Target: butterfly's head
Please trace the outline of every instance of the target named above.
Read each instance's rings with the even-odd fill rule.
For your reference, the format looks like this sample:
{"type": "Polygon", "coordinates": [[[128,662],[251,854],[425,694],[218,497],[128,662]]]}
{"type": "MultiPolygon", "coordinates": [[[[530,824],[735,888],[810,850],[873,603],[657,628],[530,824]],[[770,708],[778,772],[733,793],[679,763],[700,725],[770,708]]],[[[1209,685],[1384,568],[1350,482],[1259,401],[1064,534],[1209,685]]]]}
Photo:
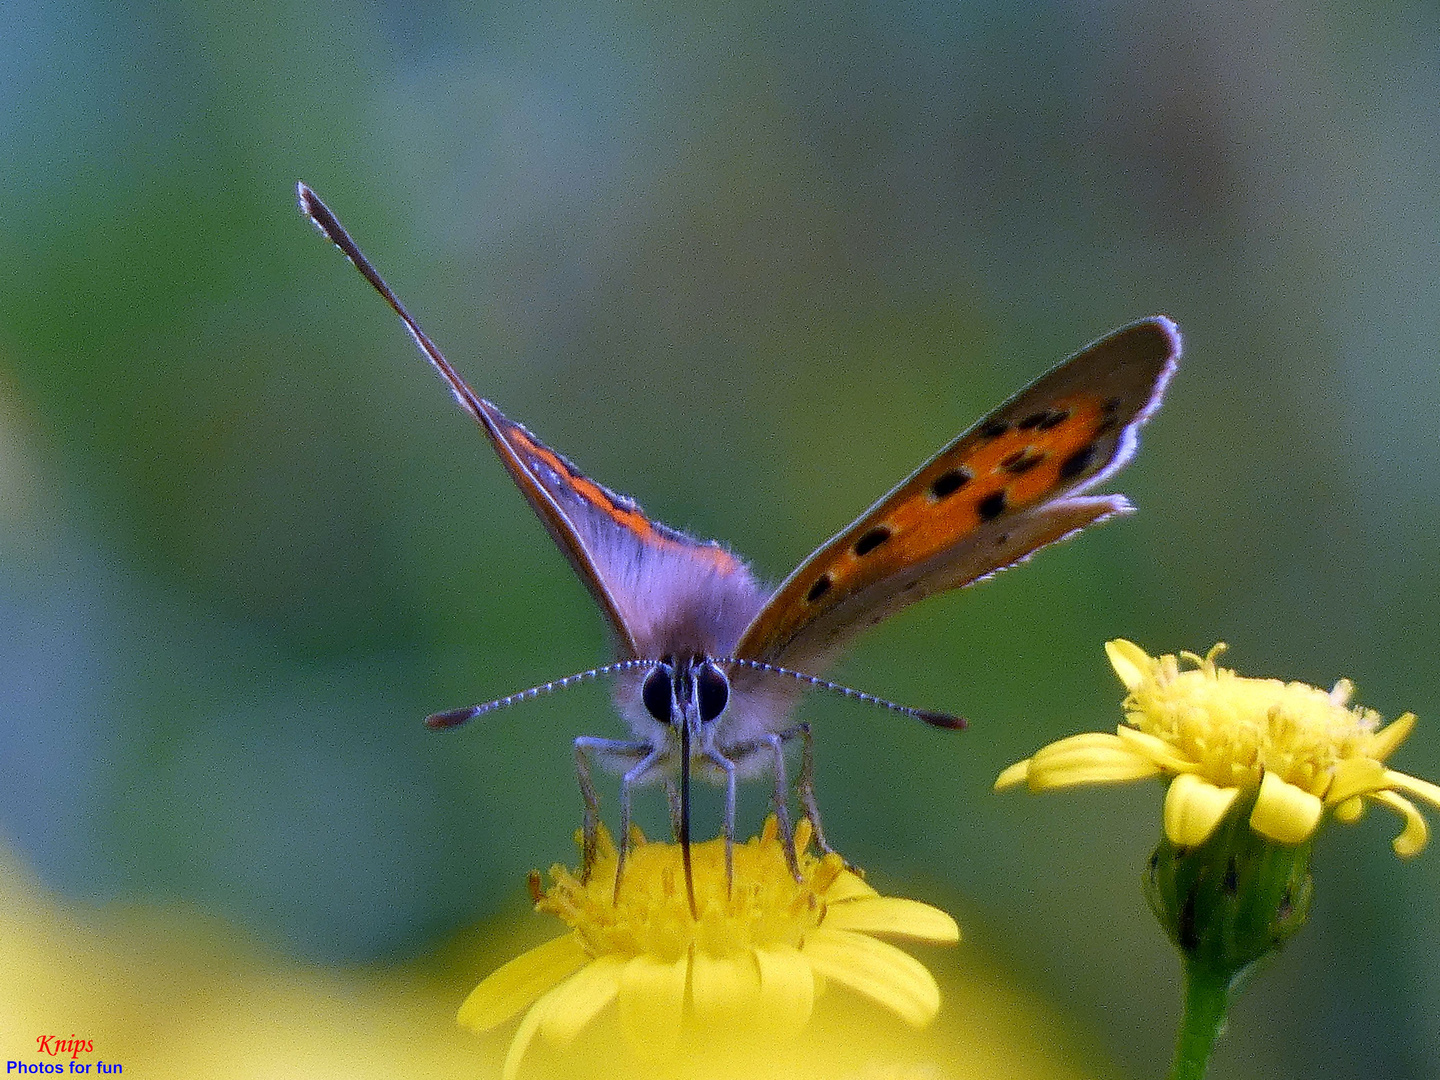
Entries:
{"type": "Polygon", "coordinates": [[[714,662],[702,655],[683,658],[668,656],[658,662],[645,677],[641,689],[641,699],[647,713],[657,722],[677,728],[683,724],[695,735],[716,721],[724,711],[730,696],[729,678],[714,662]]]}

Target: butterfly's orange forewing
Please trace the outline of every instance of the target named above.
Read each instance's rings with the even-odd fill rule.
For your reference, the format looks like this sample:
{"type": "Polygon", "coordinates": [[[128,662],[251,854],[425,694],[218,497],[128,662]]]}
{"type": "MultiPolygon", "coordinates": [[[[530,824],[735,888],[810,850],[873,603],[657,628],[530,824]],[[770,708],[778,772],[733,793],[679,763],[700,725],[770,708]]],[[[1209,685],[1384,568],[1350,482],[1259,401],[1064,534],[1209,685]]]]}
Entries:
{"type": "Polygon", "coordinates": [[[855,633],[931,593],[971,583],[1086,525],[1129,508],[1122,496],[1085,497],[1079,494],[1120,467],[1134,450],[1136,429],[1157,406],[1179,351],[1179,335],[1170,320],[1158,316],[1115,331],[1073,356],[956,439],[811,556],[779,588],[740,639],[735,655],[801,667],[823,663],[855,633]]]}

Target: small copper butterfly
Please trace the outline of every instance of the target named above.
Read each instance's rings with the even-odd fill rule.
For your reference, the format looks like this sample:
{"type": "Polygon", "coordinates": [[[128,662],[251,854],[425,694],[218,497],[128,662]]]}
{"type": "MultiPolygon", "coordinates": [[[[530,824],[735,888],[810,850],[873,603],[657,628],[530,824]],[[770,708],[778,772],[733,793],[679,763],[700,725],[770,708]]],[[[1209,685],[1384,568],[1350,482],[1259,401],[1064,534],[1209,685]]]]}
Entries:
{"type": "Polygon", "coordinates": [[[617,643],[618,662],[482,705],[434,715],[430,726],[446,727],[582,679],[614,675],[616,708],[632,729],[630,740],[577,737],[574,750],[584,799],[585,869],[594,857],[600,815],[589,768],[595,759],[620,774],[622,864],[628,839],[631,789],[656,782],[666,785],[676,834],[688,854],[690,773],[725,786],[725,840],[733,839],[737,779],[768,771],[773,775],[775,808],[789,845],[785,744],[802,742],[801,774],[795,788],[823,849],[828,851],[813,793],[810,730],[788,718],[807,685],[833,690],[909,714],[940,727],[963,727],[959,717],[898,706],[817,677],[858,633],[930,594],[972,584],[1079,530],[1132,508],[1124,496],[1083,494],[1125,465],[1137,448],[1139,428],[1157,409],[1180,356],[1181,339],[1173,321],[1158,315],[1116,330],[1080,350],[950,443],[813,553],[774,590],[758,582],[744,562],[718,543],[697,539],[646,517],[636,502],[595,482],[467,386],[374,269],[329,209],[302,183],[298,188],[299,207],[385,298],[462,406],[480,425],[509,474],[597,602],[617,643]]]}

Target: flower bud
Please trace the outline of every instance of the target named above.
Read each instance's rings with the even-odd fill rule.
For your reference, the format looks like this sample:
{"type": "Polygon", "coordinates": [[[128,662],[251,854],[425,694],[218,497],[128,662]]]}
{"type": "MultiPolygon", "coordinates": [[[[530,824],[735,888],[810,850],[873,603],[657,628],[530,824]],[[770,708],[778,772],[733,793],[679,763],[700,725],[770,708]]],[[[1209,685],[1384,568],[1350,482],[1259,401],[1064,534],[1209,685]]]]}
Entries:
{"type": "Polygon", "coordinates": [[[1150,861],[1144,889],[1153,912],[1189,963],[1202,965],[1233,979],[1254,963],[1277,949],[1306,922],[1312,894],[1312,881],[1309,866],[1314,835],[1297,844],[1286,844],[1267,838],[1250,827],[1250,818],[1259,788],[1243,791],[1213,833],[1199,845],[1179,846],[1164,833],[1150,861]]]}

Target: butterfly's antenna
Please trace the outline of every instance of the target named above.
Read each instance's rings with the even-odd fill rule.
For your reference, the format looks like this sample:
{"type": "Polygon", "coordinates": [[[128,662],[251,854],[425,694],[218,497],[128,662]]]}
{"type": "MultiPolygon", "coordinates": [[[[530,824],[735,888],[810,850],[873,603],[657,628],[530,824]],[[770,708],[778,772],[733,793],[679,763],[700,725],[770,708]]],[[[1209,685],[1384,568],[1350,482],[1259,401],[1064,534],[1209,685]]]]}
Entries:
{"type": "Polygon", "coordinates": [[[946,713],[919,709],[899,704],[829,680],[761,661],[734,657],[714,658],[715,663],[791,678],[816,688],[836,693],[845,697],[912,717],[935,727],[952,730],[964,729],[967,725],[966,719],[946,713]]]}
{"type": "Polygon", "coordinates": [[[367,281],[376,289],[398,316],[420,349],[446,382],[460,405],[484,426],[486,422],[480,401],[425,333],[353,240],[334,214],[306,184],[297,183],[297,201],[300,209],[323,234],[340,249],[367,281]]]}
{"type": "Polygon", "coordinates": [[[654,667],[655,661],[640,659],[628,659],[563,677],[487,703],[437,713],[428,717],[425,722],[431,729],[444,729],[454,727],[481,716],[547,694],[565,689],[575,684],[643,667],[654,667]]]}

